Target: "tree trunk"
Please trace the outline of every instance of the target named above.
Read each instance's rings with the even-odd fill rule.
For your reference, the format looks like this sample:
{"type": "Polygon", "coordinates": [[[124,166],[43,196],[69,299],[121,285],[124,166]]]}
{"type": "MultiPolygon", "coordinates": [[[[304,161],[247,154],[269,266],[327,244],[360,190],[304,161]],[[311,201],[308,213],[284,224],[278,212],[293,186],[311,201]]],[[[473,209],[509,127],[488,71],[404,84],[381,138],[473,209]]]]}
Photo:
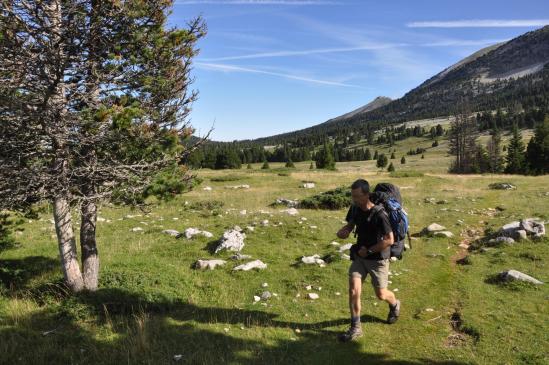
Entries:
{"type": "MultiPolygon", "coordinates": [[[[97,207],[94,201],[86,200],[82,203],[81,210],[81,220],[80,241],[82,254],[83,276],[85,288],[91,291],[97,290],[98,286],[99,264],[99,259],[96,240],[97,207]]],[[[100,25],[98,21],[98,15],[100,4],[100,0],[92,0],[90,11],[90,32],[87,73],[86,78],[87,91],[90,96],[88,107],[93,111],[99,103],[99,83],[97,79],[98,52],[97,48],[99,43],[100,25]]],[[[96,154],[93,145],[83,145],[83,157],[88,166],[96,166],[97,162],[96,154]]],[[[85,181],[83,190],[86,196],[93,195],[94,191],[93,186],[93,181],[85,181]]]]}
{"type": "Polygon", "coordinates": [[[93,291],[97,290],[98,285],[99,263],[99,258],[96,243],[96,231],[97,207],[94,202],[87,201],[82,204],[81,211],[81,220],[80,239],[82,254],[83,275],[84,285],[87,290],[93,291]]]}
{"type": "Polygon", "coordinates": [[[74,292],[79,292],[84,288],[84,284],[78,261],[77,260],[76,244],[72,225],[72,221],[69,202],[65,197],[56,197],[54,203],[54,218],[60,254],[60,258],[66,284],[74,292]]]}

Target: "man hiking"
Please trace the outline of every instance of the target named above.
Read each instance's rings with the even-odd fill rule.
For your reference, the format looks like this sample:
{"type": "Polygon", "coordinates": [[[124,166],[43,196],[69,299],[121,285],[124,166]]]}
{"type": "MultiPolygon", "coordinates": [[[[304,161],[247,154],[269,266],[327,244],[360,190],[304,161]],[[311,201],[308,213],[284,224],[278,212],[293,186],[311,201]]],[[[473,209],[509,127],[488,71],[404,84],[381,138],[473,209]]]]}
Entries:
{"type": "Polygon", "coordinates": [[[394,241],[393,233],[388,215],[381,205],[376,205],[372,202],[373,198],[367,180],[359,179],[352,184],[351,189],[352,200],[355,206],[350,209],[346,218],[347,224],[336,233],[340,239],[347,239],[356,225],[357,242],[351,248],[351,257],[352,263],[349,269],[349,304],[351,316],[351,327],[337,337],[342,341],[347,342],[362,336],[362,330],[360,321],[362,284],[369,273],[371,281],[378,299],[386,301],[389,305],[389,311],[387,323],[392,324],[398,319],[400,312],[400,301],[396,299],[394,293],[387,289],[389,268],[390,248],[394,241]]]}

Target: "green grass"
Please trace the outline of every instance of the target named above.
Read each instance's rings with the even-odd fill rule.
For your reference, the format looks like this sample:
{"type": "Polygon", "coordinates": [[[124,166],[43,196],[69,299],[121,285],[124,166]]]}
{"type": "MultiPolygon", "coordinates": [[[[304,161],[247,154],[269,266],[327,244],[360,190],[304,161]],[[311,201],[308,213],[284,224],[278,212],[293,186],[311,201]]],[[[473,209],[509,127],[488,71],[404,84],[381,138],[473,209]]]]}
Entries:
{"type": "MultiPolygon", "coordinates": [[[[99,215],[112,221],[98,223],[97,234],[101,263],[100,289],[95,294],[68,295],[63,288],[53,227],[46,211],[39,219],[25,220],[15,238],[17,246],[0,251],[0,363],[156,364],[171,363],[174,355],[183,354],[182,363],[295,363],[318,364],[349,363],[396,364],[497,364],[548,363],[548,285],[536,286],[493,284],[490,277],[511,267],[548,282],[549,240],[499,247],[485,253],[470,252],[469,265],[454,264],[461,250],[457,247],[467,229],[494,229],[521,217],[539,216],[549,220],[549,176],[447,175],[446,146],[430,148],[431,140],[416,139],[414,147],[430,147],[424,156],[406,156],[407,162],[392,175],[376,170],[374,161],[337,163],[337,171],[309,170],[309,162],[296,163],[296,169],[284,170],[284,164],[271,163],[271,170],[259,170],[261,164],[254,164],[254,170],[224,171],[201,170],[202,185],[168,203],[153,203],[150,214],[124,208],[102,207],[99,215]],[[348,261],[335,261],[325,267],[294,265],[302,255],[326,255],[336,251],[330,242],[348,243],[335,237],[347,209],[333,211],[299,209],[300,215],[293,217],[281,212],[285,208],[268,206],[277,198],[300,199],[353,183],[356,178],[366,178],[373,185],[384,180],[400,185],[413,234],[432,222],[442,224],[455,234],[455,239],[417,238],[403,260],[391,265],[391,287],[402,301],[402,318],[392,326],[383,323],[388,311],[385,304],[376,300],[369,284],[364,286],[362,304],[365,336],[357,343],[339,344],[334,337],[348,325],[347,286],[348,261]],[[268,264],[267,270],[255,272],[233,272],[234,260],[213,271],[197,271],[190,267],[199,258],[214,258],[209,249],[225,230],[237,224],[242,227],[256,223],[255,232],[248,232],[243,252],[268,264]],[[163,229],[183,230],[191,226],[212,232],[215,238],[177,239],[161,233],[163,229]],[[490,190],[489,184],[507,180],[519,188],[514,191],[490,190]],[[264,302],[254,304],[253,297],[267,290],[279,295],[264,302]],[[322,288],[316,301],[307,300],[305,285],[322,288]],[[226,189],[237,175],[239,184],[250,184],[250,189],[226,189]],[[425,197],[448,200],[448,204],[425,204],[425,197]],[[303,181],[315,181],[315,189],[302,189],[303,181]],[[135,226],[143,227],[144,233],[129,232],[135,226]],[[267,218],[271,224],[265,227],[257,224],[267,218]],[[492,211],[497,205],[505,210],[492,211]],[[202,190],[207,184],[213,191],[202,190]]],[[[411,140],[397,145],[397,159],[410,148],[411,140]]],[[[214,256],[227,260],[231,253],[221,253],[214,256]]]]}
{"type": "Polygon", "coordinates": [[[424,174],[422,172],[412,171],[394,171],[390,173],[390,177],[394,178],[413,177],[422,177],[424,174]]]}

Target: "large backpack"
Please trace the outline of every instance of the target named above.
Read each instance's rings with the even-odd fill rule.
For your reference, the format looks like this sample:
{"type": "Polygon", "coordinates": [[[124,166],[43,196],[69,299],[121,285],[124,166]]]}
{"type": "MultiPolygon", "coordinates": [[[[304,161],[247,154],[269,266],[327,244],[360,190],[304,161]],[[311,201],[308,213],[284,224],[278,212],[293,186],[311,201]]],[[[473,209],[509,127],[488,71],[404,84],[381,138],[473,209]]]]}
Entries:
{"type": "MultiPolygon", "coordinates": [[[[411,239],[408,231],[409,225],[409,218],[402,206],[402,200],[399,188],[393,184],[387,183],[379,183],[372,192],[372,201],[375,205],[373,214],[378,214],[381,210],[385,210],[389,218],[393,233],[394,238],[394,242],[391,248],[391,256],[402,260],[402,255],[406,248],[404,242],[407,236],[409,240],[409,246],[411,249],[411,239]]],[[[358,208],[354,204],[351,208],[351,216],[355,215],[358,208]]]]}
{"type": "Polygon", "coordinates": [[[407,236],[409,240],[409,245],[411,249],[411,240],[408,229],[409,229],[409,220],[407,212],[403,209],[402,199],[399,188],[393,184],[387,183],[378,183],[374,189],[373,201],[376,205],[376,207],[383,207],[388,215],[393,232],[394,242],[391,248],[391,256],[402,260],[402,255],[406,248],[404,242],[407,236]]]}

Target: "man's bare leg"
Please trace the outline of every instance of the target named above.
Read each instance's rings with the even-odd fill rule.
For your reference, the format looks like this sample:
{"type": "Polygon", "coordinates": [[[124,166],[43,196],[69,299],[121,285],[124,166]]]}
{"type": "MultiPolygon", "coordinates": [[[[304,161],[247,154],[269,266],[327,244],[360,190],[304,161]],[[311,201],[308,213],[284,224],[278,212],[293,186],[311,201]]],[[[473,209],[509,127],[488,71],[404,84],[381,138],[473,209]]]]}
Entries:
{"type": "Polygon", "coordinates": [[[349,306],[351,317],[351,325],[349,330],[339,336],[340,341],[347,342],[353,340],[362,336],[362,330],[360,321],[361,303],[361,297],[362,281],[361,277],[354,276],[349,278],[349,306]]]}
{"type": "Polygon", "coordinates": [[[387,323],[391,324],[397,321],[400,314],[400,301],[396,299],[394,293],[389,290],[385,288],[375,288],[376,296],[377,294],[378,299],[386,301],[389,305],[389,313],[387,323]]]}
{"type": "Polygon", "coordinates": [[[349,280],[349,303],[351,318],[356,318],[356,317],[360,318],[361,308],[361,299],[362,279],[359,277],[350,277],[349,280]]]}

